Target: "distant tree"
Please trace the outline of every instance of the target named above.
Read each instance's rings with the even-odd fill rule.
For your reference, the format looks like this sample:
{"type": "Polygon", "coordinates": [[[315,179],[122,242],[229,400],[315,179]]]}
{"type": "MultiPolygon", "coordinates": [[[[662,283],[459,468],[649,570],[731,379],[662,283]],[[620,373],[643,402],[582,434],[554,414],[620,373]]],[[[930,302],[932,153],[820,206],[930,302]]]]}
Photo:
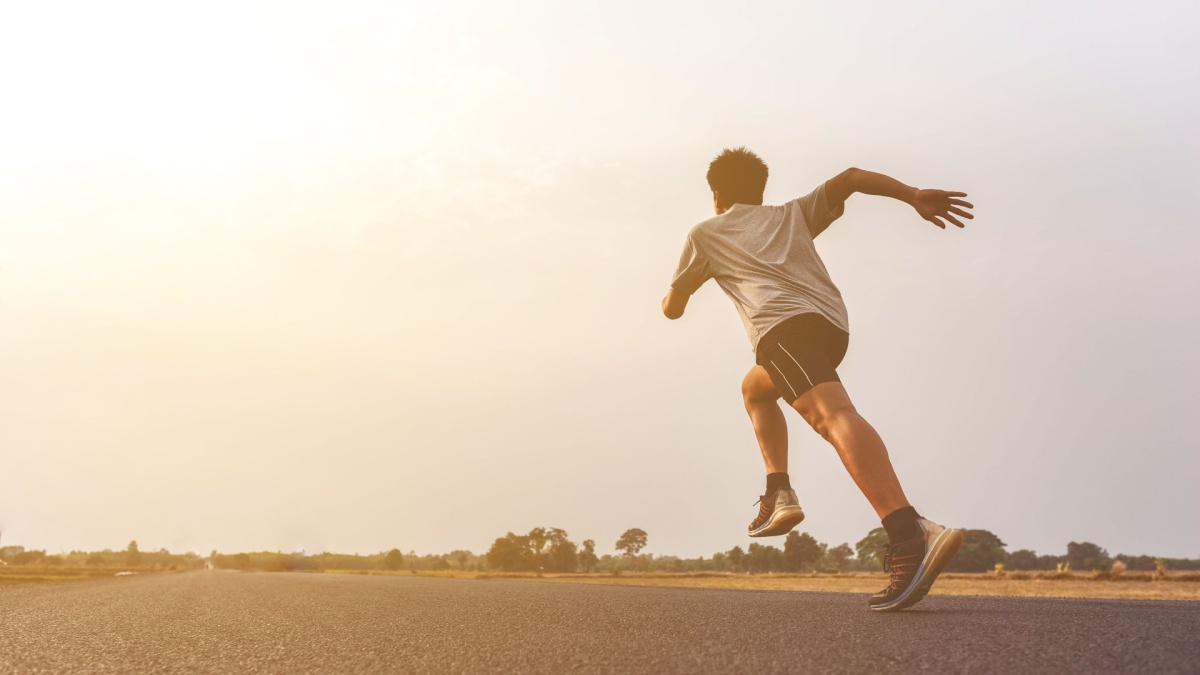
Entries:
{"type": "Polygon", "coordinates": [[[485,556],[489,567],[493,569],[500,569],[508,572],[532,568],[532,562],[529,558],[527,538],[509,532],[506,536],[496,539],[485,556]]]}
{"type": "Polygon", "coordinates": [[[802,566],[800,561],[799,550],[800,535],[797,531],[793,530],[786,535],[783,548],[784,558],[784,570],[790,572],[799,572],[802,566]]]}
{"type": "Polygon", "coordinates": [[[1036,569],[1041,570],[1055,570],[1058,566],[1064,560],[1063,556],[1049,555],[1038,555],[1038,565],[1036,569]]]}
{"type": "Polygon", "coordinates": [[[543,558],[545,548],[550,541],[550,537],[546,528],[538,527],[534,527],[529,533],[526,538],[527,545],[532,555],[533,565],[539,569],[544,567],[543,558]]]}
{"type": "Polygon", "coordinates": [[[624,532],[615,544],[614,548],[622,552],[631,559],[637,556],[642,549],[647,545],[648,537],[647,533],[643,530],[638,528],[633,528],[624,532]]]}
{"type": "Polygon", "coordinates": [[[132,567],[138,567],[141,563],[142,557],[135,539],[128,544],[125,554],[126,565],[132,567]]]}
{"type": "Polygon", "coordinates": [[[741,571],[742,567],[742,563],[746,553],[738,545],[726,552],[726,556],[733,567],[735,571],[741,571]]]}
{"type": "Polygon", "coordinates": [[[450,554],[458,563],[460,569],[465,570],[468,563],[473,554],[470,551],[462,550],[455,550],[450,554]]]}
{"type": "Polygon", "coordinates": [[[394,571],[403,569],[404,557],[402,553],[399,549],[393,548],[384,555],[382,562],[384,569],[394,571]]]}
{"type": "Polygon", "coordinates": [[[1005,543],[997,536],[989,531],[980,529],[969,529],[964,531],[963,543],[959,551],[946,567],[947,572],[981,572],[992,571],[997,563],[1005,562],[1005,543]]]}
{"type": "Polygon", "coordinates": [[[826,546],[816,540],[809,533],[799,533],[794,530],[788,533],[784,543],[784,551],[785,569],[795,572],[812,569],[825,552],[826,546]]]}
{"type": "Polygon", "coordinates": [[[1108,569],[1111,565],[1111,558],[1104,549],[1091,542],[1070,542],[1067,547],[1067,560],[1074,571],[1091,571],[1108,569]]]}
{"type": "Polygon", "coordinates": [[[319,569],[318,561],[313,557],[305,555],[302,553],[297,553],[280,557],[282,566],[285,571],[311,571],[319,569]]]}
{"type": "Polygon", "coordinates": [[[1175,571],[1196,571],[1200,570],[1200,559],[1168,558],[1155,558],[1156,570],[1160,561],[1164,567],[1164,573],[1167,569],[1175,571]]]}
{"type": "Polygon", "coordinates": [[[854,555],[854,551],[847,542],[842,544],[828,550],[826,556],[834,569],[838,572],[844,571],[854,555]]]}
{"type": "Polygon", "coordinates": [[[85,564],[89,566],[101,566],[105,565],[105,560],[101,555],[97,553],[93,553],[86,559],[85,564]]]}
{"type": "Polygon", "coordinates": [[[525,534],[516,534],[509,532],[492,544],[492,548],[486,552],[487,566],[493,569],[501,569],[505,572],[529,571],[527,569],[535,569],[538,563],[534,554],[534,546],[525,534]]]}
{"type": "Polygon", "coordinates": [[[588,539],[583,541],[582,546],[582,550],[579,554],[579,564],[583,566],[585,572],[590,573],[595,569],[598,562],[597,556],[595,552],[595,544],[594,540],[588,539]]]}
{"type": "Polygon", "coordinates": [[[25,551],[24,546],[5,546],[0,548],[0,560],[11,562],[14,562],[15,556],[25,551]]]}
{"type": "Polygon", "coordinates": [[[858,558],[863,563],[869,565],[873,564],[882,568],[883,560],[883,552],[889,543],[889,539],[883,526],[872,530],[861,540],[855,546],[858,558]]]}
{"type": "Polygon", "coordinates": [[[1041,565],[1036,552],[1028,549],[1021,549],[1007,554],[1005,561],[1005,569],[1013,571],[1031,571],[1044,569],[1041,565]]]}
{"type": "Polygon", "coordinates": [[[577,545],[569,540],[566,532],[557,528],[549,528],[546,532],[548,547],[544,557],[545,562],[543,566],[547,571],[558,572],[576,572],[579,563],[577,551],[577,545]]]}
{"type": "Polygon", "coordinates": [[[1027,549],[1021,549],[1007,554],[1004,561],[1006,569],[1013,571],[1052,571],[1056,569],[1059,563],[1063,562],[1063,556],[1049,555],[1037,555],[1034,551],[1027,549]]]}
{"type": "Polygon", "coordinates": [[[782,551],[776,547],[754,543],[750,543],[745,559],[747,568],[753,572],[769,572],[782,571],[784,564],[784,556],[782,551]]]}
{"type": "Polygon", "coordinates": [[[38,563],[46,557],[45,550],[23,550],[11,557],[9,561],[16,565],[28,565],[38,563]]]}
{"type": "Polygon", "coordinates": [[[250,569],[252,561],[250,555],[246,553],[240,553],[228,555],[219,555],[214,558],[213,562],[215,567],[223,569],[232,569],[243,570],[250,569]]]}
{"type": "Polygon", "coordinates": [[[1154,558],[1148,555],[1132,556],[1122,554],[1114,557],[1114,559],[1124,562],[1130,571],[1155,571],[1156,567],[1154,558]]]}

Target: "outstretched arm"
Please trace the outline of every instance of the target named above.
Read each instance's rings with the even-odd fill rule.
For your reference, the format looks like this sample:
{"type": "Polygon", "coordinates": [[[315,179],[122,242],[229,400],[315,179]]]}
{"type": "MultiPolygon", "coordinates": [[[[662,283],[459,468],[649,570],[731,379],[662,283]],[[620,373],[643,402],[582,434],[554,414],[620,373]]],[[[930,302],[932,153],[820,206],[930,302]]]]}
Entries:
{"type": "Polygon", "coordinates": [[[956,216],[971,220],[973,216],[967,209],[973,208],[972,204],[961,199],[966,193],[927,189],[921,190],[904,184],[886,175],[851,167],[826,182],[826,198],[831,208],[835,209],[842,205],[853,193],[859,193],[890,197],[913,206],[922,218],[944,229],[946,225],[943,219],[961,228],[965,226],[956,216]]]}

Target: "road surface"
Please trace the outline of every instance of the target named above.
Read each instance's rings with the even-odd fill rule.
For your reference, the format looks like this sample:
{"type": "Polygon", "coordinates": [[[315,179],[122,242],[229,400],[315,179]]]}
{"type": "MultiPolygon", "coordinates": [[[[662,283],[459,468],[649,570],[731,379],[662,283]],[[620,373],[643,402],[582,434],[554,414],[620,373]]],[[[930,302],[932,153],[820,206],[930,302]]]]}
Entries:
{"type": "Polygon", "coordinates": [[[862,595],[669,588],[392,576],[244,573],[215,571],[0,587],[0,672],[437,672],[651,672],[656,673],[877,672],[1200,672],[1200,602],[1030,599],[932,596],[911,610],[892,614],[869,613],[862,595]]]}

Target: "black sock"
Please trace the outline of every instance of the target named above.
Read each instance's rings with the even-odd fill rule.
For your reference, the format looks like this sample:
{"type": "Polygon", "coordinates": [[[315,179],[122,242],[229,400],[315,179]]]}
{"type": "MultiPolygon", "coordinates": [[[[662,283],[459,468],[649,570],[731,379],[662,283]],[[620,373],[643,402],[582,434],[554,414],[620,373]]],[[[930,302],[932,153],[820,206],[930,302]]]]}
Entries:
{"type": "Polygon", "coordinates": [[[883,526],[889,538],[890,542],[894,544],[912,539],[921,534],[921,530],[918,521],[920,517],[914,507],[908,506],[896,510],[887,515],[882,521],[883,526]]]}
{"type": "Polygon", "coordinates": [[[785,472],[767,473],[766,494],[770,495],[780,489],[791,489],[789,474],[785,472]]]}

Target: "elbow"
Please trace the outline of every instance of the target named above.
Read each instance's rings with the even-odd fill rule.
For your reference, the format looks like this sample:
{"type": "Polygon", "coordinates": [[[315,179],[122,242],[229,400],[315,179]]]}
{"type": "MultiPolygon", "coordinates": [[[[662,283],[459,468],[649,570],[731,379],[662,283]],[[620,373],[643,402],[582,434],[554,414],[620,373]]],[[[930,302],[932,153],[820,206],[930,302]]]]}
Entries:
{"type": "Polygon", "coordinates": [[[827,197],[831,204],[841,205],[853,194],[859,191],[862,185],[862,178],[865,172],[852,166],[840,173],[826,183],[827,197]]]}
{"type": "Polygon", "coordinates": [[[674,320],[680,318],[683,314],[683,308],[674,306],[673,307],[669,297],[664,299],[661,305],[662,311],[664,315],[667,319],[674,320]]]}

